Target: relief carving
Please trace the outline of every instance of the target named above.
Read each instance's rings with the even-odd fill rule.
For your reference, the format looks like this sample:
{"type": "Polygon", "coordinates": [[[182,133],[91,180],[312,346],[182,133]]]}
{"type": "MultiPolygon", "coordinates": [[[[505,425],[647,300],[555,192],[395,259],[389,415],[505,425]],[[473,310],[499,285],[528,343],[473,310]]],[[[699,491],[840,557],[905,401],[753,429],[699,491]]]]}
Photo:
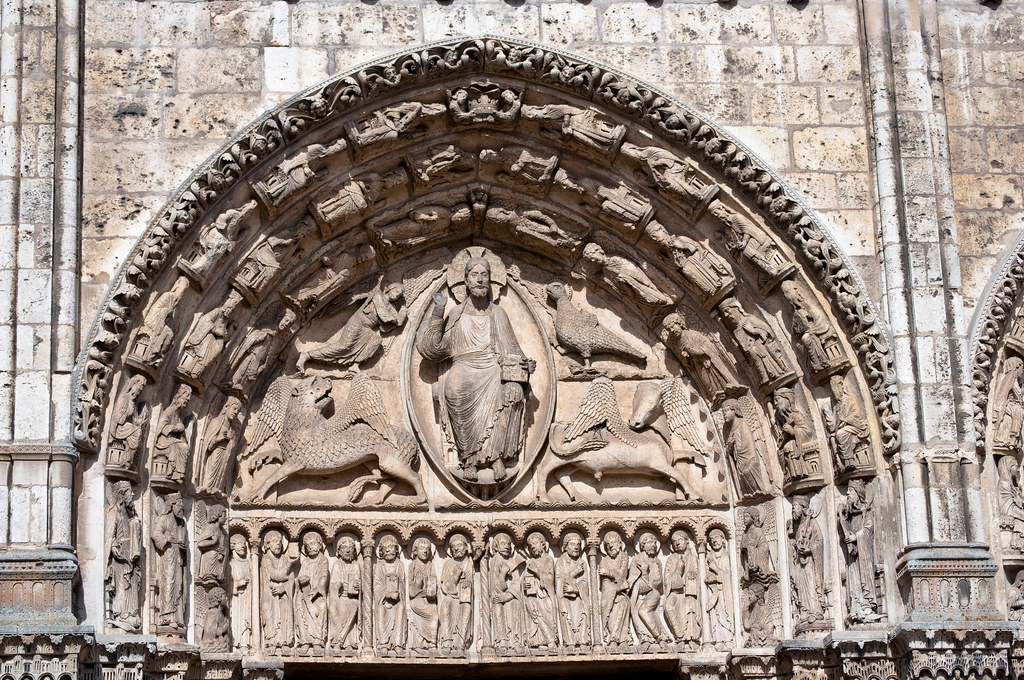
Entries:
{"type": "Polygon", "coordinates": [[[840,503],[838,515],[839,535],[845,555],[848,596],[848,623],[853,624],[875,622],[881,620],[876,592],[876,570],[880,568],[876,559],[874,540],[873,502],[869,496],[865,480],[855,479],[849,482],[846,497],[840,503]]]}
{"type": "Polygon", "coordinates": [[[794,280],[782,281],[780,289],[793,308],[793,313],[791,330],[803,347],[805,357],[812,372],[815,383],[820,383],[831,374],[849,367],[849,363],[834,327],[820,306],[816,304],[808,291],[794,280]]]}
{"type": "Polygon", "coordinates": [[[229,616],[229,609],[228,598],[224,588],[217,586],[208,590],[206,594],[207,604],[207,612],[204,618],[199,643],[204,652],[222,653],[229,652],[232,646],[231,623],[229,616]]]}
{"type": "Polygon", "coordinates": [[[232,396],[227,398],[219,414],[209,421],[206,430],[206,437],[201,448],[202,456],[194,466],[194,483],[197,493],[226,498],[234,476],[234,453],[242,432],[242,416],[243,402],[237,397],[232,396]]]}
{"type": "Polygon", "coordinates": [[[253,182],[252,187],[272,218],[276,216],[296,193],[321,180],[327,175],[326,167],[331,160],[347,148],[346,140],[340,139],[328,145],[312,144],[284,160],[274,168],[266,178],[253,182]]]}
{"type": "Polygon", "coordinates": [[[176,314],[180,302],[189,284],[188,279],[180,276],[170,289],[159,296],[147,312],[125,361],[128,365],[143,372],[152,379],[156,374],[173,343],[174,337],[179,329],[176,314]]]}
{"type": "Polygon", "coordinates": [[[151,530],[151,539],[156,552],[155,567],[155,592],[156,632],[180,636],[185,636],[186,581],[185,573],[187,550],[187,532],[181,493],[173,492],[162,496],[155,496],[155,516],[151,530]]]}
{"type": "Polygon", "coordinates": [[[671,553],[665,561],[665,586],[666,594],[664,606],[665,619],[670,633],[676,644],[689,651],[699,649],[702,635],[702,620],[699,590],[698,557],[689,535],[686,531],[679,529],[671,533],[671,553]]]}
{"type": "Polygon", "coordinates": [[[566,143],[581,150],[591,152],[608,159],[613,158],[622,142],[626,129],[624,125],[619,125],[593,108],[581,108],[566,104],[553,103],[540,106],[522,106],[522,115],[524,119],[539,121],[543,135],[566,143]]]}
{"type": "Polygon", "coordinates": [[[515,188],[542,194],[552,181],[560,159],[558,155],[541,155],[529,147],[510,145],[495,149],[482,149],[479,158],[483,167],[491,172],[500,183],[515,188]]]}
{"type": "Polygon", "coordinates": [[[784,487],[788,490],[824,484],[820,462],[820,446],[809,414],[792,387],[780,387],[772,393],[771,403],[780,463],[783,472],[784,487]]]}
{"type": "Polygon", "coordinates": [[[231,616],[232,638],[239,649],[248,650],[252,645],[252,595],[254,588],[249,552],[248,539],[242,534],[232,534],[229,541],[231,552],[230,563],[231,589],[231,616]]]}
{"type": "Polygon", "coordinates": [[[288,331],[296,325],[297,319],[296,313],[287,308],[276,325],[261,328],[249,329],[242,342],[233,351],[229,360],[226,381],[219,386],[226,393],[247,401],[258,379],[264,371],[277,357],[291,336],[288,331]]]}
{"type": "Polygon", "coordinates": [[[519,572],[525,561],[521,555],[516,554],[512,539],[507,533],[499,532],[490,539],[488,554],[489,577],[485,593],[491,604],[493,639],[495,652],[500,656],[524,653],[525,632],[523,626],[522,579],[519,572]]]}
{"type": "Polygon", "coordinates": [[[344,325],[337,341],[306,351],[300,352],[297,363],[297,370],[304,374],[306,364],[311,361],[344,369],[353,368],[358,371],[361,364],[373,358],[381,349],[384,335],[404,326],[408,316],[406,304],[403,299],[404,289],[401,283],[392,283],[381,289],[371,292],[363,303],[344,325]]]}
{"type": "Polygon", "coordinates": [[[447,108],[441,104],[424,103],[412,101],[399,104],[374,111],[370,114],[354,122],[346,122],[346,129],[350,138],[361,156],[388,148],[395,141],[401,138],[405,140],[419,139],[428,133],[433,120],[446,112],[447,108]]]}
{"type": "Polygon", "coordinates": [[[304,322],[314,318],[318,312],[345,290],[352,279],[373,266],[375,252],[372,246],[364,243],[337,257],[321,256],[320,261],[320,268],[306,281],[289,293],[281,295],[283,303],[304,322]]]}
{"type": "Polygon", "coordinates": [[[631,429],[639,431],[648,426],[663,439],[673,452],[672,464],[688,478],[692,487],[700,490],[696,497],[708,503],[722,503],[727,501],[727,490],[723,458],[710,430],[710,417],[698,403],[690,387],[681,378],[669,378],[657,383],[640,383],[634,395],[633,412],[629,422],[631,429]]]}
{"type": "Polygon", "coordinates": [[[333,189],[314,201],[309,210],[319,226],[321,237],[326,240],[341,232],[344,226],[354,223],[381,205],[392,191],[408,183],[409,176],[403,167],[396,167],[385,172],[370,172],[353,177],[338,189],[333,189]]]}
{"type": "Polygon", "coordinates": [[[453,144],[431,146],[425,153],[409,156],[406,161],[410,169],[414,184],[420,189],[432,189],[441,184],[456,182],[469,176],[475,172],[477,163],[477,158],[475,154],[468,152],[453,144]]]}
{"type": "Polygon", "coordinates": [[[727,248],[738,258],[750,262],[758,272],[758,283],[763,294],[768,294],[785,279],[793,275],[796,267],[769,235],[752,221],[719,201],[714,201],[709,208],[709,212],[721,225],[719,235],[723,238],[727,248]]]}
{"type": "Polygon", "coordinates": [[[578,254],[584,238],[590,232],[587,227],[571,223],[567,220],[561,219],[562,223],[541,210],[507,208],[499,204],[492,204],[487,208],[484,225],[484,234],[493,235],[511,243],[521,244],[525,241],[534,243],[538,249],[548,253],[555,258],[567,262],[573,261],[578,254]]]}
{"type": "Polygon", "coordinates": [[[1008,590],[1007,599],[1008,619],[1012,621],[1021,621],[1024,616],[1024,568],[1016,573],[1016,575],[1008,590]]]}
{"type": "Polygon", "coordinates": [[[432,204],[422,205],[408,211],[403,218],[395,220],[389,215],[382,218],[372,218],[367,221],[367,227],[378,252],[384,255],[389,261],[402,257],[415,250],[433,243],[469,236],[473,227],[473,215],[469,204],[460,202],[449,206],[432,204]]]}
{"type": "Polygon", "coordinates": [[[362,569],[358,562],[358,547],[355,539],[350,536],[342,536],[337,540],[336,547],[337,560],[331,568],[329,582],[328,615],[330,632],[329,647],[337,654],[352,654],[356,652],[361,642],[361,630],[359,624],[360,600],[363,595],[362,569]]]}
{"type": "MultiPolygon", "coordinates": [[[[232,279],[232,283],[237,290],[242,293],[249,304],[255,306],[282,271],[284,261],[292,255],[298,242],[303,234],[294,232],[281,236],[262,236],[241,263],[238,272],[232,279]]],[[[299,233],[307,228],[308,218],[299,224],[299,233]]]]}
{"type": "Polygon", "coordinates": [[[631,612],[629,570],[629,559],[624,541],[620,533],[614,530],[607,533],[602,543],[602,556],[599,563],[599,572],[601,603],[601,619],[605,645],[613,652],[629,646],[632,642],[630,631],[630,616],[631,612]]]}
{"type": "Polygon", "coordinates": [[[832,406],[823,408],[822,413],[826,428],[829,433],[829,442],[833,451],[836,470],[837,474],[845,476],[853,474],[874,474],[874,467],[869,440],[870,432],[863,407],[843,376],[835,375],[830,380],[832,395],[832,406]]]}
{"type": "Polygon", "coordinates": [[[590,177],[573,177],[560,168],[555,175],[555,186],[574,210],[585,216],[598,219],[632,242],[650,221],[654,213],[654,208],[646,198],[621,183],[610,185],[590,177]]]}
{"type": "MultiPolygon", "coordinates": [[[[587,654],[604,639],[611,650],[629,654],[734,647],[734,612],[743,611],[744,643],[768,643],[780,635],[779,586],[729,562],[724,510],[729,500],[726,457],[734,459],[738,501],[774,496],[778,483],[747,376],[718,335],[704,332],[683,311],[665,317],[659,336],[682,366],[665,356],[650,331],[624,319],[616,299],[655,325],[685,290],[724,318],[770,403],[787,494],[821,484],[818,443],[803,388],[786,387],[797,375],[786,341],[801,345],[815,385],[833,369],[819,371],[827,344],[853,348],[801,278],[778,284],[792,308],[794,337],[778,335],[762,310],[791,310],[757,298],[723,301],[735,287],[735,269],[695,233],[675,235],[653,221],[652,199],[611,177],[577,179],[558,169],[563,157],[535,145],[501,146],[492,135],[465,144],[480,153],[481,172],[472,185],[402,203],[398,198],[411,178],[417,190],[475,173],[476,159],[456,143],[402,150],[396,143],[436,131],[446,110],[458,126],[516,120],[499,85],[492,98],[479,87],[451,96],[452,110],[437,104],[396,104],[374,112],[346,111],[353,150],[368,156],[393,146],[403,165],[385,174],[346,175],[322,186],[335,194],[311,207],[302,227],[331,236],[351,226],[344,245],[310,243],[311,235],[264,233],[231,239],[240,215],[202,222],[195,263],[222,292],[236,266],[216,263],[242,260],[245,240],[256,245],[227,310],[199,311],[182,347],[180,377],[199,391],[215,375],[230,398],[208,397],[197,412],[193,484],[204,502],[231,503],[232,528],[264,539],[258,577],[250,579],[244,535],[235,534],[226,557],[224,514],[195,528],[197,641],[207,652],[252,645],[252,626],[260,627],[255,655],[436,656],[587,654]],[[528,251],[507,267],[512,281],[496,281],[494,255],[456,257],[447,270],[451,305],[440,277],[450,253],[477,238],[514,244],[528,251]],[[583,366],[566,378],[551,367],[550,332],[583,366]],[[541,200],[526,201],[512,193],[546,195],[549,187],[557,204],[574,191],[584,218],[541,200]],[[624,422],[613,385],[603,372],[630,385],[633,413],[624,422]],[[649,236],[638,249],[602,235],[584,249],[599,224],[638,241],[644,228],[649,236]],[[588,306],[554,278],[581,274],[588,306]],[[663,505],[666,516],[641,520],[634,506],[663,505]],[[286,289],[286,327],[274,327],[282,309],[268,297],[286,289]],[[547,293],[553,302],[552,327],[535,316],[547,293]],[[230,584],[232,617],[224,631],[225,599],[214,591],[230,584]],[[243,461],[237,497],[230,497],[235,455],[243,461]],[[299,324],[314,340],[284,349],[299,324]],[[315,368],[351,371],[351,381],[325,378],[315,368]],[[585,471],[590,493],[574,490],[571,474],[585,471]],[[330,325],[329,313],[356,310],[345,324],[330,325]],[[325,557],[323,536],[336,537],[336,556],[325,557]],[[531,494],[546,496],[549,480],[554,498],[532,508],[531,494]],[[441,352],[423,351],[430,326],[441,352]],[[284,531],[302,539],[289,558],[284,531]],[[411,419],[419,441],[393,424],[411,419]],[[250,312],[236,304],[262,298],[268,301],[250,312]],[[721,409],[726,425],[718,435],[712,411],[721,409]],[[689,537],[716,524],[705,543],[689,537]],[[281,376],[298,353],[298,374],[281,376]],[[661,262],[642,259],[643,250],[658,251],[661,262]],[[711,404],[701,401],[687,380],[691,377],[711,404]],[[672,553],[662,555],[664,535],[670,534],[672,553]],[[480,561],[480,592],[475,592],[475,561],[480,561]],[[556,397],[561,421],[550,428],[556,397]],[[368,484],[379,484],[379,493],[362,497],[368,484]],[[741,579],[742,603],[730,602],[741,579]],[[415,413],[437,418],[424,428],[415,413]],[[547,543],[561,535],[560,552],[547,543]],[[526,476],[539,457],[536,479],[526,476]]],[[[737,255],[763,268],[774,262],[775,233],[751,231],[739,212],[726,214],[694,161],[657,146],[622,144],[621,126],[584,108],[524,107],[523,131],[542,125],[549,136],[598,154],[622,152],[636,164],[639,180],[696,217],[710,202],[737,255]]],[[[189,443],[194,439],[187,408],[167,408],[154,423],[162,447],[183,453],[181,470],[153,479],[183,488],[189,443]]],[[[791,529],[793,591],[807,590],[797,565],[817,563],[800,507],[791,529]]],[[[280,209],[289,209],[327,167],[280,179],[280,209]]],[[[389,87],[417,73],[413,66],[365,76],[351,87],[389,87]]],[[[830,617],[822,600],[820,614],[792,608],[797,626],[830,617]]],[[[601,92],[633,103],[630,86],[603,83],[601,92]]],[[[730,147],[712,138],[708,153],[725,159],[730,147]]],[[[327,108],[345,110],[349,90],[340,90],[327,108]]],[[[509,69],[548,68],[524,56],[509,69]]],[[[165,396],[171,375],[152,377],[165,396]]],[[[239,210],[254,216],[258,201],[239,210]]]]}
{"type": "Polygon", "coordinates": [[[453,126],[458,127],[470,127],[484,125],[491,127],[511,127],[518,117],[522,108],[521,95],[519,91],[485,81],[448,91],[448,109],[453,126]]]}
{"type": "Polygon", "coordinates": [[[683,159],[665,149],[654,146],[641,147],[630,143],[624,143],[621,150],[623,155],[635,161],[638,166],[635,172],[637,179],[647,185],[653,187],[682,207],[686,218],[691,224],[695,224],[720,191],[719,185],[706,181],[698,172],[696,164],[690,159],[683,159]]]}
{"type": "Polygon", "coordinates": [[[584,546],[583,536],[576,532],[567,532],[562,538],[560,549],[561,553],[555,566],[556,591],[558,595],[562,643],[569,653],[589,653],[591,646],[591,613],[592,601],[590,589],[590,576],[583,550],[584,546]]]}
{"type": "Polygon", "coordinates": [[[638,649],[641,653],[649,651],[659,651],[659,645],[669,644],[671,640],[664,628],[658,615],[661,603],[664,582],[661,563],[659,559],[661,544],[657,536],[651,531],[641,531],[636,540],[637,551],[630,564],[628,577],[630,604],[630,613],[639,645],[638,649]]]}
{"type": "Polygon", "coordinates": [[[268,490],[291,476],[332,474],[376,462],[373,472],[352,482],[349,489],[349,502],[359,502],[366,484],[379,483],[377,502],[387,499],[399,480],[411,486],[415,493],[414,503],[421,503],[425,497],[419,474],[414,468],[419,461],[419,447],[410,432],[392,425],[379,392],[370,378],[361,372],[353,378],[348,397],[330,418],[325,417],[324,410],[331,405],[332,380],[323,377],[305,378],[294,384],[286,377],[278,378],[270,387],[256,416],[257,425],[244,458],[251,458],[271,437],[278,443],[279,451],[268,458],[255,460],[250,465],[250,472],[269,463],[279,464],[258,483],[253,479],[248,482],[249,498],[255,502],[261,501],[268,490]],[[308,446],[311,441],[319,442],[317,447],[308,446]]]}
{"type": "MultiPolygon", "coordinates": [[[[202,232],[193,247],[175,263],[177,267],[200,291],[204,290],[219,269],[221,260],[230,254],[238,243],[242,241],[251,224],[250,220],[257,214],[258,202],[251,200],[239,208],[231,208],[226,210],[202,232]]],[[[174,311],[172,306],[168,311],[174,311]]]]}
{"type": "Polygon", "coordinates": [[[722,529],[714,528],[708,533],[704,580],[705,590],[705,604],[708,614],[708,632],[707,639],[717,651],[724,651],[733,647],[734,635],[731,601],[729,597],[731,578],[731,571],[726,537],[722,529]]]}
{"type": "Polygon", "coordinates": [[[526,536],[526,551],[527,555],[522,583],[526,616],[526,639],[528,647],[542,652],[558,647],[558,640],[555,595],[555,563],[549,552],[549,543],[543,533],[535,531],[526,536]]]}
{"type": "Polygon", "coordinates": [[[126,633],[137,633],[141,631],[142,567],[141,563],[143,546],[141,519],[137,516],[134,506],[134,493],[131,481],[121,480],[109,485],[105,519],[108,553],[105,573],[106,621],[108,628],[116,628],[126,633]]]}
{"type": "Polygon", "coordinates": [[[234,328],[232,316],[241,299],[241,295],[233,289],[228,295],[223,304],[202,314],[193,325],[185,341],[177,370],[177,376],[194,387],[200,395],[204,392],[207,382],[207,373],[220,357],[229,334],[234,328]]]}
{"type": "Polygon", "coordinates": [[[776,333],[765,321],[752,314],[746,312],[736,298],[729,298],[721,303],[718,309],[724,324],[732,333],[741,350],[757,373],[761,392],[766,395],[776,388],[793,382],[797,377],[795,369],[781,347],[776,333]]]}
{"type": "Polygon", "coordinates": [[[292,561],[285,553],[287,545],[284,535],[280,530],[272,529],[264,534],[262,541],[262,557],[260,567],[260,619],[262,634],[262,642],[268,654],[279,655],[291,649],[294,638],[292,595],[293,585],[292,568],[292,561]]]}
{"type": "Polygon", "coordinates": [[[170,403],[161,413],[158,423],[157,434],[150,463],[152,485],[178,489],[184,485],[186,469],[190,451],[189,432],[192,428],[192,415],[186,411],[192,396],[192,388],[188,385],[179,385],[170,403]]]}
{"type": "Polygon", "coordinates": [[[646,311],[651,311],[654,320],[665,315],[674,303],[674,299],[662,292],[665,286],[659,286],[638,266],[630,260],[619,255],[610,254],[598,243],[591,242],[584,247],[583,256],[589,268],[626,301],[646,311]]]}
{"type": "Polygon", "coordinates": [[[324,551],[325,546],[321,535],[315,531],[309,531],[304,534],[301,541],[301,552],[294,596],[294,616],[296,653],[300,656],[313,656],[322,655],[326,646],[329,563],[324,551]]]}
{"type": "Polygon", "coordinates": [[[1024,360],[1015,356],[1009,356],[1002,362],[1001,371],[995,382],[991,400],[991,416],[990,421],[993,425],[991,439],[992,448],[997,451],[1016,454],[1022,451],[1022,430],[1024,430],[1024,386],[1021,381],[1024,374],[1024,360]]]}
{"type": "Polygon", "coordinates": [[[997,463],[998,482],[997,493],[1000,515],[999,521],[1000,527],[1004,534],[1004,544],[1017,556],[1024,554],[1024,490],[1022,492],[1019,465],[1017,461],[1012,455],[1004,455],[997,463]]]}
{"type": "Polygon", "coordinates": [[[736,488],[740,496],[745,499],[771,495],[775,490],[775,486],[770,475],[767,461],[755,436],[748,416],[752,415],[748,406],[737,399],[728,399],[722,404],[721,411],[723,416],[725,433],[725,450],[733,463],[736,475],[736,488]]]}
{"type": "Polygon", "coordinates": [[[761,647],[769,645],[776,639],[776,622],[767,602],[768,591],[779,579],[771,549],[763,527],[763,519],[760,509],[751,507],[741,511],[743,530],[740,540],[741,587],[744,600],[742,620],[745,637],[744,645],[750,647],[761,647]]]}
{"type": "Polygon", "coordinates": [[[583,366],[576,372],[580,374],[598,373],[590,364],[593,355],[608,354],[625,358],[632,361],[646,363],[646,357],[644,353],[634,348],[624,340],[603,327],[595,314],[580,309],[571,302],[572,290],[569,286],[561,282],[551,282],[546,287],[547,294],[555,303],[554,329],[559,348],[577,353],[583,360],[583,366]]]}
{"type": "Polygon", "coordinates": [[[683,235],[669,233],[667,229],[657,221],[651,221],[646,228],[646,234],[689,284],[699,297],[705,310],[710,310],[734,290],[736,281],[732,268],[726,260],[717,254],[706,244],[683,235]]]}
{"type": "Polygon", "coordinates": [[[386,534],[380,539],[377,549],[377,561],[374,566],[373,593],[375,604],[373,612],[375,627],[375,638],[379,657],[404,656],[407,636],[406,600],[406,582],[405,571],[399,558],[401,549],[397,540],[392,534],[386,534]]]}
{"type": "Polygon", "coordinates": [[[788,531],[791,555],[791,600],[794,606],[794,615],[797,621],[797,633],[803,628],[821,628],[828,611],[827,593],[830,589],[826,583],[824,573],[825,544],[821,529],[816,518],[820,508],[814,509],[808,496],[795,496],[792,501],[792,517],[788,531]]]}
{"type": "Polygon", "coordinates": [[[429,539],[420,536],[412,544],[407,580],[409,604],[409,648],[416,655],[428,655],[437,648],[439,623],[438,602],[438,581],[434,563],[434,549],[429,539]]]}
{"type": "Polygon", "coordinates": [[[693,314],[687,310],[682,310],[670,314],[663,319],[659,337],[695,379],[701,388],[702,392],[714,408],[718,408],[727,397],[737,397],[745,392],[746,388],[737,382],[735,377],[737,369],[735,360],[725,350],[719,335],[702,328],[694,328],[693,314]]]}
{"type": "Polygon", "coordinates": [[[230,550],[228,533],[226,528],[227,516],[226,507],[216,504],[206,506],[206,527],[199,535],[196,541],[196,548],[199,554],[198,567],[195,580],[197,584],[209,587],[225,585],[230,571],[229,554],[230,550]]]}
{"type": "Polygon", "coordinates": [[[440,628],[439,633],[439,646],[443,654],[463,653],[470,648],[473,640],[474,558],[469,541],[464,535],[457,533],[449,537],[447,555],[443,563],[439,585],[440,606],[439,611],[440,628]]]}
{"type": "Polygon", "coordinates": [[[135,375],[130,378],[120,393],[111,414],[112,427],[107,445],[105,473],[111,477],[124,477],[137,480],[139,455],[146,440],[146,426],[148,422],[150,410],[148,405],[139,397],[147,384],[147,378],[141,375],[135,375]]]}
{"type": "Polygon", "coordinates": [[[529,378],[537,363],[524,355],[507,314],[492,298],[492,254],[485,252],[465,259],[464,270],[466,298],[445,315],[447,296],[443,291],[434,294],[432,315],[417,333],[416,348],[425,359],[436,362],[451,361],[438,387],[437,395],[442,429],[449,445],[456,449],[462,478],[469,482],[500,482],[506,478],[508,468],[516,464],[524,443],[524,404],[529,387],[529,378]]]}
{"type": "MultiPolygon", "coordinates": [[[[586,471],[598,481],[607,473],[628,474],[666,478],[675,484],[685,499],[695,497],[689,482],[672,464],[676,456],[663,441],[649,435],[633,432],[621,418],[612,381],[604,377],[596,379],[590,384],[573,421],[569,423],[553,423],[550,429],[549,445],[552,451],[541,463],[536,474],[538,497],[546,494],[546,479],[553,473],[571,500],[577,500],[577,492],[569,474],[574,470],[586,471]]],[[[692,459],[699,458],[700,453],[691,452],[692,459]]]]}

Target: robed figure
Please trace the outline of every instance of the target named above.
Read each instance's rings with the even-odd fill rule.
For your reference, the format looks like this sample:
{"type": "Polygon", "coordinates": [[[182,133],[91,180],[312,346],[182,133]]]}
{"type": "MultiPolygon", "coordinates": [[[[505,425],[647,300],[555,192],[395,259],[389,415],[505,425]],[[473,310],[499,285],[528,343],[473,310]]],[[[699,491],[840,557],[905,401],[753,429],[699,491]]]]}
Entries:
{"type": "Polygon", "coordinates": [[[506,312],[491,300],[491,264],[485,257],[469,257],[465,267],[466,299],[445,316],[446,293],[435,293],[433,312],[418,334],[416,347],[426,360],[442,362],[442,374],[436,391],[442,428],[447,442],[456,450],[463,477],[470,482],[478,481],[479,470],[490,469],[496,482],[506,478],[506,465],[513,464],[524,444],[524,413],[529,376],[537,364],[524,356],[506,312]]]}

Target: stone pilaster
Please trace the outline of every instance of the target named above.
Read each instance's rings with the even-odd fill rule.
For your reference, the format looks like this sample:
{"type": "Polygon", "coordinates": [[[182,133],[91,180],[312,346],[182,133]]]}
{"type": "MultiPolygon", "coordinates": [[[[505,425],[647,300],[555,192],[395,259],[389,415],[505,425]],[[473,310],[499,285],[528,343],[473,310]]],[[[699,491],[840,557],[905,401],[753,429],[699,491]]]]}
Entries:
{"type": "Polygon", "coordinates": [[[906,612],[915,620],[944,616],[937,610],[953,611],[956,618],[985,618],[993,616],[992,591],[995,568],[984,533],[972,421],[966,326],[960,276],[958,243],[938,46],[935,0],[864,0],[863,15],[867,44],[872,120],[876,141],[875,161],[888,319],[894,340],[898,388],[903,424],[903,444],[898,463],[904,509],[904,549],[898,570],[903,590],[918,592],[906,612]],[[939,575],[964,587],[975,597],[965,600],[920,596],[939,575]],[[935,546],[942,546],[942,559],[932,553],[935,546]]]}
{"type": "Polygon", "coordinates": [[[81,7],[77,0],[16,0],[3,4],[0,34],[0,79],[3,83],[0,111],[0,311],[0,625],[74,625],[71,586],[78,567],[72,546],[72,484],[77,453],[70,445],[70,384],[77,349],[79,172],[80,158],[79,96],[81,7]]]}

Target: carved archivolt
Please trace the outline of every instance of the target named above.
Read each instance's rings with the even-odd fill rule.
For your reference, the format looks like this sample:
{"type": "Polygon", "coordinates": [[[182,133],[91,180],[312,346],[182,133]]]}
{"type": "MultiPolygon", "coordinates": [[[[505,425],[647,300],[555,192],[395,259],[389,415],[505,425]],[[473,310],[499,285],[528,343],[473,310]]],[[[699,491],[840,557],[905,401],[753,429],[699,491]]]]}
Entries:
{"type": "Polygon", "coordinates": [[[885,616],[885,580],[875,557],[877,471],[899,444],[890,355],[877,320],[851,269],[813,217],[738,145],[687,109],[639,83],[566,55],[490,38],[429,47],[330,81],[262,118],[199,172],[152,225],[121,272],[79,365],[77,444],[103,456],[107,491],[107,627],[194,641],[207,651],[273,656],[388,658],[484,655],[717,652],[875,622],[885,616]]]}

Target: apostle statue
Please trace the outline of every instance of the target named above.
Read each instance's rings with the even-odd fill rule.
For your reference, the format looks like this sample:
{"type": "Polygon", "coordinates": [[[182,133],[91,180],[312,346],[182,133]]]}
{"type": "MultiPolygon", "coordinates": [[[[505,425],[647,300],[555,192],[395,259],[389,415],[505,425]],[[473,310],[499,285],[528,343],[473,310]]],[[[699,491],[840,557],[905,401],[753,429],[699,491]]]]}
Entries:
{"type": "Polygon", "coordinates": [[[427,323],[420,328],[415,346],[427,361],[446,362],[447,368],[440,377],[436,392],[439,405],[441,425],[447,441],[457,452],[459,466],[466,481],[477,482],[480,471],[490,470],[495,483],[507,477],[506,466],[515,462],[524,444],[524,415],[529,376],[536,369],[536,362],[524,356],[508,315],[492,298],[491,283],[492,262],[485,250],[483,256],[470,256],[463,271],[467,297],[445,316],[446,292],[440,291],[433,296],[433,311],[427,323]]]}

